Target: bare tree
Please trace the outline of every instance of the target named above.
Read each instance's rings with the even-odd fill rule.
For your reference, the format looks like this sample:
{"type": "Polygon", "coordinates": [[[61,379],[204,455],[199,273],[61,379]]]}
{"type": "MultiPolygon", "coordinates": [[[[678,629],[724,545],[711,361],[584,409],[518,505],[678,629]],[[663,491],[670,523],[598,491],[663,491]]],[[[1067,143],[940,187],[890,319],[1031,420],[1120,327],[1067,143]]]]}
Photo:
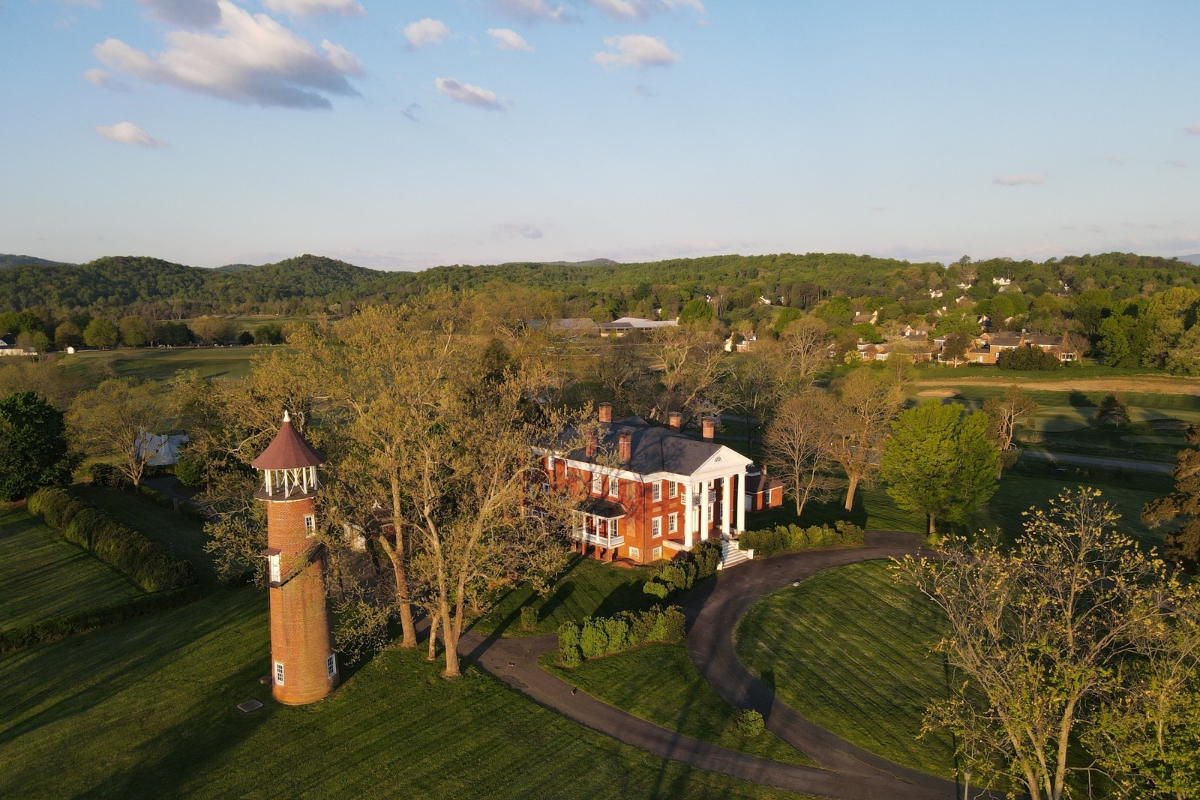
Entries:
{"type": "Polygon", "coordinates": [[[826,443],[828,456],[842,467],[848,480],[845,508],[846,513],[852,512],[855,493],[859,485],[870,480],[879,470],[881,452],[889,432],[889,425],[903,404],[904,396],[902,385],[865,369],[857,369],[836,383],[833,389],[835,403],[819,406],[814,410],[825,415],[821,420],[829,433],[826,443]]]}
{"type": "Polygon", "coordinates": [[[1019,456],[1019,452],[1014,445],[1015,426],[1023,419],[1029,420],[1037,414],[1039,405],[1020,389],[1017,385],[1013,384],[1007,388],[1002,396],[989,398],[985,403],[983,409],[990,421],[989,436],[1000,452],[1000,468],[997,475],[998,480],[1004,469],[1014,464],[1019,456]]]}
{"type": "Polygon", "coordinates": [[[1082,489],[1053,500],[1049,511],[1034,510],[1016,547],[1009,552],[983,536],[973,544],[956,536],[945,541],[938,560],[907,558],[895,568],[900,576],[915,583],[945,615],[949,629],[937,647],[957,674],[951,698],[930,703],[925,730],[948,729],[954,733],[965,768],[991,785],[999,778],[1023,786],[1033,800],[1061,800],[1072,768],[1068,759],[1072,739],[1087,720],[1087,708],[1114,688],[1119,676],[1118,666],[1137,653],[1136,642],[1147,628],[1160,624],[1164,613],[1159,591],[1165,579],[1162,563],[1144,554],[1133,541],[1111,530],[1118,517],[1096,490],[1082,489]]]}
{"type": "Polygon", "coordinates": [[[710,329],[702,329],[696,325],[680,328],[661,328],[655,333],[655,361],[650,368],[656,372],[662,387],[658,407],[661,412],[681,411],[686,418],[696,415],[699,402],[709,397],[717,387],[725,368],[724,359],[723,340],[710,329]]]}
{"type": "Polygon", "coordinates": [[[828,420],[833,416],[832,399],[825,391],[811,390],[787,398],[779,407],[767,430],[765,438],[767,462],[786,482],[795,503],[796,516],[800,516],[810,497],[821,495],[833,487],[825,472],[834,463],[830,455],[828,420]]]}
{"type": "Polygon", "coordinates": [[[114,378],[103,381],[97,388],[80,393],[71,404],[66,420],[76,442],[91,456],[110,459],[118,471],[136,487],[140,484],[149,465],[161,452],[167,440],[155,434],[173,428],[173,421],[165,394],[153,382],[139,383],[130,378],[114,378]]]}
{"type": "Polygon", "coordinates": [[[818,371],[827,361],[827,349],[828,327],[821,319],[811,315],[806,315],[788,325],[782,337],[790,368],[801,380],[807,379],[811,374],[818,371]]]}
{"type": "Polygon", "coordinates": [[[1089,339],[1082,334],[1072,331],[1064,331],[1061,346],[1062,351],[1073,355],[1075,360],[1081,363],[1084,355],[1091,347],[1091,343],[1089,339]]]}

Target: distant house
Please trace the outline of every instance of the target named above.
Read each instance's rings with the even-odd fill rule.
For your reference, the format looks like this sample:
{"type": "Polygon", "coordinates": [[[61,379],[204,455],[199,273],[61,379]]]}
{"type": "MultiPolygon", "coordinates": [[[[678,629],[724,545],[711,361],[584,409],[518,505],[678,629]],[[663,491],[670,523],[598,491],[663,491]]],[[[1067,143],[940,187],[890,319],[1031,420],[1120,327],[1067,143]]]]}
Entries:
{"type": "Polygon", "coordinates": [[[601,334],[611,334],[620,337],[633,330],[648,330],[674,326],[678,326],[678,320],[649,320],[631,317],[622,317],[612,322],[602,323],[598,326],[601,334]]]}
{"type": "Polygon", "coordinates": [[[930,289],[929,292],[930,299],[934,299],[943,297],[944,292],[942,290],[938,290],[930,289]]]}
{"type": "Polygon", "coordinates": [[[765,467],[760,468],[750,465],[746,470],[746,482],[744,498],[745,510],[750,513],[755,513],[775,508],[782,506],[784,485],[782,481],[767,476],[765,467]]]}
{"type": "Polygon", "coordinates": [[[567,318],[555,320],[551,323],[550,328],[552,332],[574,336],[599,335],[600,327],[593,319],[586,318],[567,318]]]}
{"type": "Polygon", "coordinates": [[[33,350],[29,348],[21,348],[16,343],[16,336],[10,334],[0,338],[0,356],[26,356],[35,354],[33,350]]]}
{"type": "Polygon", "coordinates": [[[878,318],[878,310],[871,312],[857,312],[853,320],[854,325],[867,323],[875,324],[878,318]]]}
{"type": "Polygon", "coordinates": [[[732,334],[725,342],[724,348],[726,352],[732,352],[745,353],[751,351],[753,344],[758,341],[756,334],[752,333],[747,336],[741,336],[739,341],[734,340],[739,338],[738,334],[732,334]]]}
{"type": "Polygon", "coordinates": [[[140,455],[149,455],[147,466],[167,466],[176,464],[180,458],[180,448],[188,442],[188,436],[184,434],[167,434],[161,435],[143,433],[136,444],[140,455]]]}
{"type": "Polygon", "coordinates": [[[1006,332],[984,333],[976,341],[978,346],[968,351],[966,360],[970,363],[986,365],[995,365],[1003,352],[1025,346],[1037,347],[1056,356],[1061,362],[1066,363],[1075,360],[1075,353],[1063,350],[1061,337],[1049,335],[1030,334],[1024,331],[1018,333],[1006,332]]]}

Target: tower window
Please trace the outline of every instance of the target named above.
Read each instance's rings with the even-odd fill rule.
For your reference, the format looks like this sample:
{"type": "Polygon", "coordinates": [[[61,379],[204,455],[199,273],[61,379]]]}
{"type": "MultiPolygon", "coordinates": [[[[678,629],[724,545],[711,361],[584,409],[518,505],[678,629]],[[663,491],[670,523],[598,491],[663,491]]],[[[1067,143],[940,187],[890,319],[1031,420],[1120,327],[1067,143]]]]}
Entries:
{"type": "Polygon", "coordinates": [[[336,660],[336,656],[332,654],[327,657],[327,674],[329,678],[333,678],[337,674],[336,660]]]}
{"type": "Polygon", "coordinates": [[[274,683],[279,686],[284,686],[284,664],[281,662],[275,662],[274,667],[274,683]]]}
{"type": "Polygon", "coordinates": [[[316,530],[315,515],[310,514],[304,516],[304,524],[306,535],[310,537],[314,535],[316,530]]]}
{"type": "Polygon", "coordinates": [[[268,557],[269,563],[270,582],[276,584],[281,583],[281,567],[279,554],[273,554],[268,557]]]}

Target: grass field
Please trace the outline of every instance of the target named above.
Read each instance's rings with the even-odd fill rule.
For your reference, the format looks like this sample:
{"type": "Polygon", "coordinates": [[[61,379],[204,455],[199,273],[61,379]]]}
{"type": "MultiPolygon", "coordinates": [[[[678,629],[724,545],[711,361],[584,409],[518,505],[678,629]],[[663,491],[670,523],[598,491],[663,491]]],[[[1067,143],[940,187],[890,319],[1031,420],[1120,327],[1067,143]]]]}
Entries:
{"type": "Polygon", "coordinates": [[[742,736],[734,728],[735,709],[720,696],[699,674],[692,665],[684,648],[678,645],[652,644],[621,653],[587,661],[573,669],[557,667],[554,652],[543,656],[541,663],[544,668],[594,697],[643,719],[680,734],[769,760],[817,767],[813,761],[767,730],[753,738],[742,736]]]}
{"type": "Polygon", "coordinates": [[[657,760],[557,716],[501,683],[473,670],[456,682],[442,681],[420,652],[387,651],[353,675],[332,698],[303,708],[278,707],[258,680],[269,662],[266,596],[252,589],[220,590],[196,604],[0,658],[0,796],[26,798],[80,796],[136,798],[181,797],[362,797],[626,798],[630,797],[781,798],[793,796],[657,760]],[[244,715],[233,706],[252,697],[265,701],[265,708],[244,715]]]}
{"type": "Polygon", "coordinates": [[[0,629],[23,625],[45,619],[115,604],[140,596],[143,592],[118,573],[82,549],[65,541],[23,509],[0,509],[0,629]]]}
{"type": "Polygon", "coordinates": [[[202,585],[212,587],[219,581],[210,558],[203,548],[207,540],[202,524],[169,510],[161,508],[142,495],[110,489],[104,489],[77,485],[71,491],[175,554],[192,562],[196,569],[202,585]]]}
{"type": "Polygon", "coordinates": [[[509,592],[486,614],[473,624],[473,630],[487,634],[498,632],[511,636],[536,635],[556,632],[561,623],[570,620],[579,620],[592,615],[607,616],[621,611],[648,609],[659,601],[642,591],[642,586],[654,573],[654,568],[642,567],[628,569],[585,558],[576,558],[544,599],[539,599],[527,585],[509,592]],[[521,630],[520,607],[530,604],[539,607],[539,622],[533,631],[521,630]]]}
{"type": "Polygon", "coordinates": [[[266,346],[256,347],[201,347],[88,350],[69,355],[59,355],[54,363],[62,369],[65,378],[80,381],[89,387],[108,377],[131,377],[140,380],[168,381],[179,371],[195,370],[204,377],[216,377],[243,378],[249,374],[254,357],[268,353],[277,348],[266,346]]]}
{"type": "Polygon", "coordinates": [[[929,650],[939,635],[941,621],[935,608],[915,590],[895,585],[885,562],[868,562],[826,570],[800,584],[771,594],[750,609],[735,633],[739,659],[776,691],[781,699],[808,719],[858,745],[895,762],[947,778],[954,777],[953,746],[948,735],[932,735],[918,740],[924,711],[930,701],[948,696],[947,677],[940,657],[929,650]]]}

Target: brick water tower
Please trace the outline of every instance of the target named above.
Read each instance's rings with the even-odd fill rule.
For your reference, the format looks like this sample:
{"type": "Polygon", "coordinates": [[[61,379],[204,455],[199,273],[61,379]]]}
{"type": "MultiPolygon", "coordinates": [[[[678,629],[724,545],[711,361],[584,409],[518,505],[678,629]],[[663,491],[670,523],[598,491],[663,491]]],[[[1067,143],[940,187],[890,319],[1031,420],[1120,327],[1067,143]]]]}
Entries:
{"type": "Polygon", "coordinates": [[[267,503],[267,550],[263,553],[268,558],[273,696],[278,702],[291,705],[309,704],[328,695],[338,683],[338,663],[332,647],[331,618],[325,584],[324,548],[317,536],[315,498],[319,487],[316,468],[326,460],[297,433],[285,411],[281,428],[267,449],[251,465],[263,473],[263,482],[254,497],[267,503]]]}

